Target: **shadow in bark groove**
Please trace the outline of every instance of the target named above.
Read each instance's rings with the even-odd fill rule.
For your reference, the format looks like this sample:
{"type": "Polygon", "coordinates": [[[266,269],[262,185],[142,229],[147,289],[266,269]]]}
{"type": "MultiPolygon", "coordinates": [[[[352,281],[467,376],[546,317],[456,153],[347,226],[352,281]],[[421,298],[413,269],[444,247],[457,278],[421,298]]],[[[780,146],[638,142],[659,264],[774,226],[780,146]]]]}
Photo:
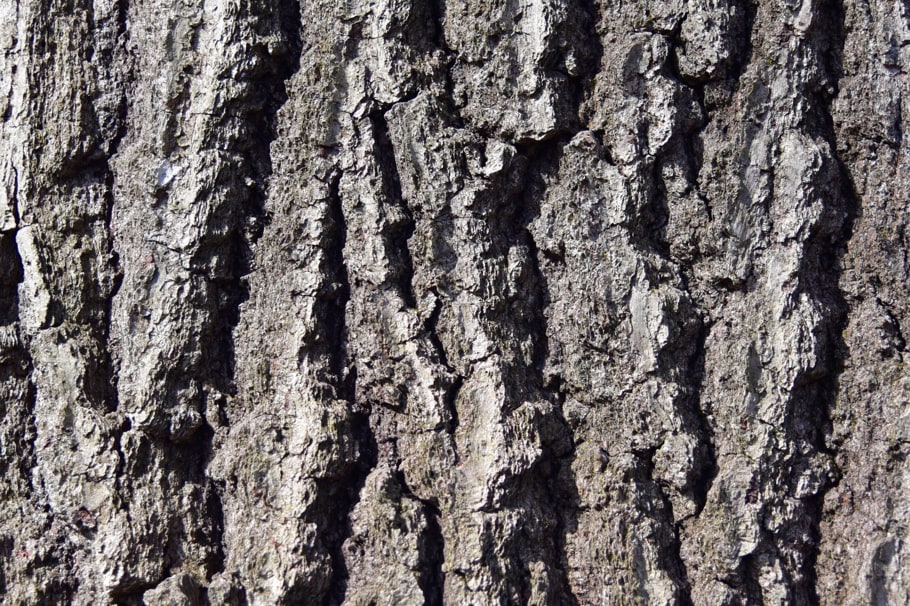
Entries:
{"type": "Polygon", "coordinates": [[[565,396],[561,389],[562,379],[555,375],[546,377],[546,366],[550,351],[546,313],[551,301],[547,278],[540,266],[541,252],[530,230],[531,223],[541,215],[540,206],[546,192],[545,175],[555,173],[568,136],[548,141],[520,146],[521,154],[528,162],[524,169],[526,186],[519,194],[517,215],[522,235],[528,246],[533,280],[533,320],[529,326],[535,340],[533,370],[533,385],[556,405],[557,416],[553,421],[560,427],[558,436],[545,447],[543,459],[536,472],[540,482],[539,505],[553,517],[554,525],[547,538],[552,542],[551,565],[560,578],[556,579],[560,593],[559,603],[576,606],[580,603],[572,589],[566,545],[568,535],[576,531],[581,501],[572,464],[576,438],[565,419],[563,408],[565,396]]]}
{"type": "Polygon", "coordinates": [[[599,9],[599,3],[595,0],[575,0],[575,10],[572,15],[577,21],[573,22],[578,31],[578,49],[581,53],[581,62],[578,75],[570,79],[573,92],[574,113],[581,129],[587,129],[584,118],[579,112],[585,100],[594,91],[594,81],[600,70],[604,51],[603,44],[599,31],[602,18],[599,9]]]}
{"type": "Polygon", "coordinates": [[[420,504],[427,523],[426,529],[422,532],[418,541],[419,561],[420,571],[417,582],[423,594],[425,606],[441,606],[444,602],[443,592],[445,577],[443,570],[445,544],[440,522],[442,514],[437,504],[429,500],[417,498],[409,487],[403,472],[399,471],[395,474],[396,479],[400,486],[404,497],[415,500],[420,504]]]}
{"type": "Polygon", "coordinates": [[[412,258],[408,242],[415,229],[415,223],[410,209],[402,196],[400,178],[395,159],[394,149],[389,136],[388,125],[383,111],[376,109],[369,115],[375,141],[375,150],[376,160],[381,169],[384,193],[390,203],[399,207],[405,213],[406,221],[394,226],[388,236],[388,242],[392,249],[386,251],[390,263],[395,269],[398,290],[406,305],[416,309],[417,303],[412,284],[414,271],[412,258]]]}
{"type": "MultiPolygon", "coordinates": [[[[827,208],[822,212],[829,215],[830,230],[816,231],[808,241],[798,269],[799,287],[825,307],[824,354],[819,366],[824,372],[806,385],[797,387],[795,397],[805,400],[805,424],[811,433],[805,438],[819,451],[833,457],[834,453],[828,439],[832,432],[831,407],[840,393],[840,377],[844,370],[848,351],[843,335],[848,322],[849,306],[839,285],[844,269],[843,262],[861,206],[852,175],[840,155],[831,107],[844,74],[842,64],[846,33],[843,1],[822,4],[822,11],[813,26],[812,42],[816,47],[831,88],[809,91],[813,107],[805,126],[827,142],[833,155],[835,179],[826,185],[829,198],[824,200],[827,208]]],[[[805,578],[805,594],[807,603],[818,604],[816,565],[820,546],[820,528],[825,494],[840,482],[840,470],[835,468],[833,477],[816,493],[805,500],[806,515],[811,519],[811,541],[802,572],[805,578]]]]}
{"type": "Polygon", "coordinates": [[[697,517],[706,505],[708,494],[719,470],[716,453],[714,435],[707,417],[701,405],[701,397],[705,373],[706,340],[710,331],[710,327],[701,320],[695,343],[695,351],[690,361],[688,369],[688,382],[689,394],[686,400],[687,408],[696,419],[697,423],[697,429],[702,437],[701,443],[706,447],[705,459],[699,473],[697,473],[692,488],[697,508],[692,516],[697,517]]]}
{"type": "MultiPolygon", "coordinates": [[[[320,528],[324,529],[320,537],[325,544],[332,562],[332,569],[330,589],[323,603],[327,606],[339,606],[344,603],[350,575],[343,550],[344,543],[352,534],[351,515],[360,498],[360,493],[371,470],[378,464],[378,448],[370,425],[368,413],[357,413],[352,418],[350,430],[360,448],[360,457],[347,477],[340,481],[330,479],[319,482],[319,495],[313,507],[314,511],[325,512],[326,518],[320,528]]],[[[305,601],[312,597],[302,593],[297,599],[305,601]]]]}
{"type": "MultiPolygon", "coordinates": [[[[202,396],[202,415],[207,419],[220,416],[225,396],[236,394],[235,376],[236,368],[234,332],[241,319],[241,306],[251,297],[247,277],[253,270],[254,248],[269,220],[264,209],[269,181],[273,172],[271,145],[278,135],[277,115],[288,99],[287,82],[300,68],[301,48],[301,13],[297,0],[281,0],[270,10],[264,10],[257,16],[263,20],[255,25],[275,29],[278,38],[285,41],[287,51],[271,59],[271,63],[251,81],[243,82],[250,92],[222,108],[222,118],[242,121],[244,129],[259,135],[255,138],[236,138],[229,141],[239,160],[231,167],[235,172],[248,178],[249,187],[230,194],[236,197],[230,201],[230,234],[226,241],[203,242],[193,260],[203,266],[223,255],[229,258],[226,277],[211,277],[208,285],[210,316],[202,336],[200,373],[205,374],[199,379],[207,385],[202,396]]],[[[224,528],[225,524],[222,501],[223,488],[208,476],[208,465],[215,458],[214,429],[206,421],[188,444],[174,445],[161,444],[165,467],[174,470],[188,483],[198,484],[202,499],[204,527],[185,530],[185,539],[208,546],[210,552],[204,564],[208,578],[225,569],[224,528]]],[[[260,52],[252,47],[250,54],[260,52]]]]}

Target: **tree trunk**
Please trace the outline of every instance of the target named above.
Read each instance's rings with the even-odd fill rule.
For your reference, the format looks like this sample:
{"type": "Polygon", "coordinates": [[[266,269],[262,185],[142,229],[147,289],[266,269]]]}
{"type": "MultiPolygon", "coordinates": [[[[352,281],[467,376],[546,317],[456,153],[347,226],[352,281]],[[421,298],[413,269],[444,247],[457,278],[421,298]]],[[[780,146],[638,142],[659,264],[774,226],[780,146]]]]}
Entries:
{"type": "Polygon", "coordinates": [[[7,604],[351,604],[681,604],[910,604],[910,372],[903,326],[910,325],[908,202],[910,184],[910,5],[904,0],[812,0],[619,2],[610,0],[0,0],[0,474],[0,602],[7,604]]]}

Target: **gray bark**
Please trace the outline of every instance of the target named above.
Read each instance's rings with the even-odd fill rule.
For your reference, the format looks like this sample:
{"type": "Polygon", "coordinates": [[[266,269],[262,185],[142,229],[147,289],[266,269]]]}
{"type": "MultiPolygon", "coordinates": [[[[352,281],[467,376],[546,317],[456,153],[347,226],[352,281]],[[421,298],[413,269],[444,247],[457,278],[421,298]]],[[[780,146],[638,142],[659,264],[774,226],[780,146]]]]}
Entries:
{"type": "Polygon", "coordinates": [[[904,327],[910,325],[908,203],[910,195],[910,4],[894,0],[671,0],[663,3],[587,0],[0,0],[0,601],[5,604],[656,604],[910,604],[910,373],[904,327]]]}

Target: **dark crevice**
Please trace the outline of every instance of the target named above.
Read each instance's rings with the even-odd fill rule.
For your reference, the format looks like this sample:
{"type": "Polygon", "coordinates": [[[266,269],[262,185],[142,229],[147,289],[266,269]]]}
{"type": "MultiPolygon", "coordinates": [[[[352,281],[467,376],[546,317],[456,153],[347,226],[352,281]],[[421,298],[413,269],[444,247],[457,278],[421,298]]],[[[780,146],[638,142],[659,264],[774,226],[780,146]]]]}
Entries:
{"type": "Polygon", "coordinates": [[[444,539],[439,520],[441,515],[438,507],[429,501],[422,501],[427,527],[421,536],[419,548],[421,555],[421,572],[417,582],[423,593],[425,606],[441,606],[443,602],[443,592],[445,575],[443,571],[444,555],[444,539]]]}
{"type": "MultiPolygon", "coordinates": [[[[437,327],[442,308],[442,304],[438,300],[438,295],[434,290],[433,295],[437,297],[436,303],[433,310],[424,323],[424,334],[434,349],[438,357],[438,361],[453,378],[451,382],[446,389],[444,397],[444,405],[447,418],[445,430],[449,435],[454,435],[460,423],[456,402],[461,389],[464,383],[465,377],[456,373],[454,369],[450,364],[444,347],[439,337],[437,327]]],[[[457,449],[455,453],[456,463],[458,460],[457,449]]]]}
{"type": "Polygon", "coordinates": [[[310,510],[319,533],[318,544],[331,561],[331,571],[327,586],[318,590],[304,581],[290,588],[283,598],[282,604],[319,603],[329,606],[340,605],[345,601],[350,574],[344,552],[344,544],[353,534],[351,515],[360,498],[361,491],[371,470],[377,467],[379,448],[370,424],[371,406],[356,399],[357,366],[349,365],[347,314],[352,292],[345,252],[348,236],[348,228],[341,191],[342,171],[336,167],[329,174],[327,180],[328,191],[326,199],[328,220],[324,230],[325,259],[321,268],[324,280],[315,311],[324,329],[315,347],[303,348],[298,355],[324,359],[327,364],[327,375],[318,377],[327,388],[324,397],[345,400],[350,408],[346,433],[351,436],[356,446],[357,457],[342,475],[318,479],[316,499],[310,510]]]}
{"type": "Polygon", "coordinates": [[[127,494],[127,487],[125,486],[126,472],[126,457],[123,448],[123,437],[131,428],[131,423],[128,417],[122,416],[120,426],[114,428],[112,444],[118,458],[116,467],[114,471],[114,491],[118,498],[117,506],[126,512],[128,521],[131,521],[130,512],[130,500],[127,494]]]}
{"type": "Polygon", "coordinates": [[[452,127],[463,128],[464,124],[457,106],[454,91],[454,81],[452,77],[452,67],[458,61],[457,52],[450,48],[445,37],[445,29],[444,24],[446,12],[446,0],[425,0],[427,19],[429,23],[429,41],[444,57],[434,77],[443,79],[442,94],[437,96],[436,101],[445,109],[452,119],[452,127]]]}
{"type": "Polygon", "coordinates": [[[425,4],[429,20],[430,38],[435,47],[443,51],[450,56],[454,54],[449,47],[445,38],[444,20],[445,18],[445,0],[425,0],[425,4]]]}
{"type": "MultiPolygon", "coordinates": [[[[236,393],[234,332],[241,320],[241,305],[250,298],[248,276],[253,270],[254,247],[268,221],[265,212],[266,188],[272,173],[271,144],[277,136],[277,114],[288,99],[287,82],[299,69],[302,44],[300,6],[295,0],[281,0],[271,13],[259,16],[261,26],[277,28],[278,38],[286,43],[286,50],[254,76],[241,75],[239,82],[242,86],[237,96],[228,100],[211,119],[228,133],[227,141],[206,140],[203,147],[226,147],[234,152],[234,160],[228,160],[209,196],[221,196],[222,209],[210,215],[208,233],[228,233],[227,237],[204,235],[191,260],[191,271],[204,277],[199,286],[206,300],[208,315],[204,322],[199,346],[202,359],[196,364],[181,363],[182,368],[167,379],[173,389],[195,382],[199,393],[198,405],[204,420],[217,417],[225,395],[236,393]],[[260,133],[260,137],[248,138],[235,135],[249,131],[260,133]]],[[[203,568],[208,578],[225,569],[223,488],[210,478],[208,467],[216,455],[215,430],[206,420],[189,440],[178,444],[162,441],[156,443],[166,469],[178,470],[185,485],[193,485],[204,511],[199,526],[179,529],[173,538],[177,545],[184,542],[200,545],[205,549],[203,568]]],[[[261,50],[254,47],[248,51],[256,54],[261,50]]]]}
{"type": "Polygon", "coordinates": [[[556,469],[558,481],[553,496],[553,507],[555,515],[555,526],[553,534],[555,538],[554,549],[559,555],[558,570],[561,577],[561,586],[563,597],[562,603],[568,606],[577,606],[581,603],[572,588],[572,584],[569,580],[569,554],[567,549],[569,536],[578,529],[578,513],[581,506],[581,498],[578,493],[575,476],[571,469],[571,457],[572,453],[560,459],[556,469]]]}
{"type": "Polygon", "coordinates": [[[817,590],[817,573],[816,568],[821,540],[820,526],[823,512],[825,495],[832,486],[829,482],[819,493],[803,499],[803,506],[806,516],[813,522],[809,532],[808,551],[800,569],[801,583],[795,590],[801,597],[796,603],[804,603],[812,605],[820,605],[820,599],[817,590]]]}
{"type": "MultiPolygon", "coordinates": [[[[371,470],[377,466],[379,451],[370,423],[370,414],[366,412],[353,414],[348,430],[359,446],[359,458],[352,467],[348,475],[342,478],[329,478],[318,482],[318,495],[312,511],[326,514],[318,525],[322,532],[320,537],[330,557],[332,570],[329,590],[323,602],[326,606],[339,606],[344,603],[350,575],[343,549],[345,541],[353,535],[351,515],[360,498],[361,491],[371,470]]],[[[288,603],[301,603],[313,600],[311,595],[290,596],[302,601],[288,603]]]]}
{"type": "Polygon", "coordinates": [[[390,205],[397,206],[402,212],[405,218],[401,223],[391,225],[387,238],[387,257],[396,274],[398,291],[409,308],[417,308],[417,303],[412,284],[414,269],[408,242],[415,229],[415,223],[411,212],[401,193],[401,184],[392,143],[389,136],[388,125],[383,112],[377,109],[369,115],[375,141],[375,158],[381,170],[385,199],[390,205]]]}
{"type": "MultiPolygon", "coordinates": [[[[225,571],[225,562],[226,556],[224,544],[225,521],[223,505],[224,484],[209,480],[203,485],[203,505],[205,514],[206,527],[199,530],[199,536],[193,537],[195,541],[210,546],[204,564],[207,578],[211,579],[214,574],[225,571]]],[[[213,431],[207,427],[208,435],[204,437],[206,464],[210,463],[214,455],[212,445],[213,431]]]]}
{"type": "MultiPolygon", "coordinates": [[[[35,410],[38,394],[33,378],[34,369],[28,336],[22,334],[19,322],[19,285],[24,281],[24,268],[15,238],[16,231],[0,233],[0,415],[3,423],[0,427],[0,441],[3,447],[0,451],[0,474],[3,478],[3,499],[14,503],[20,499],[19,512],[25,517],[39,511],[41,504],[36,502],[39,494],[34,483],[33,472],[37,465],[38,431],[35,410]],[[34,510],[27,511],[29,504],[34,510]]],[[[28,537],[12,536],[14,531],[5,529],[0,537],[9,542],[10,550],[17,542],[20,546],[28,537]]],[[[13,212],[18,225],[18,209],[13,199],[13,212]]],[[[65,594],[72,589],[64,585],[61,598],[66,599],[65,594]]],[[[0,576],[2,576],[6,564],[0,564],[0,576]]]]}
{"type": "MultiPolygon", "coordinates": [[[[693,302],[691,317],[697,325],[692,335],[685,339],[692,350],[681,361],[678,352],[671,352],[669,357],[661,356],[660,366],[664,369],[678,368],[682,374],[683,394],[677,403],[678,413],[698,441],[699,446],[691,462],[692,467],[686,492],[694,501],[695,510],[677,523],[673,523],[672,503],[659,482],[655,483],[668,514],[660,525],[673,529],[672,546],[664,562],[670,573],[678,579],[681,592],[680,603],[692,604],[689,572],[680,552],[682,537],[680,530],[688,519],[699,516],[706,505],[709,493],[719,470],[712,424],[701,402],[705,376],[706,341],[711,329],[709,309],[698,309],[699,295],[691,286],[699,283],[693,273],[693,266],[698,260],[678,258],[671,246],[667,231],[671,201],[661,173],[661,165],[675,154],[684,157],[688,195],[701,198],[699,177],[703,162],[703,134],[712,120],[711,111],[723,103],[724,95],[717,92],[725,89],[727,101],[732,97],[742,75],[750,63],[753,52],[752,35],[757,9],[754,3],[740,2],[738,9],[741,14],[741,22],[733,24],[730,36],[734,41],[734,57],[711,78],[696,79],[684,76],[679,69],[678,53],[682,47],[681,22],[667,37],[672,49],[663,68],[665,76],[681,84],[693,94],[702,114],[701,119],[677,129],[672,139],[644,176],[652,185],[647,204],[633,229],[639,234],[637,240],[645,243],[643,253],[651,252],[669,261],[676,270],[684,290],[693,302]],[[710,104],[706,98],[708,86],[713,92],[710,104]]],[[[653,462],[647,477],[653,482],[653,462]]]]}
{"type": "MultiPolygon", "coordinates": [[[[106,383],[102,398],[106,411],[117,411],[119,407],[119,398],[117,380],[117,371],[110,339],[110,333],[114,301],[120,290],[123,279],[123,272],[115,244],[113,228],[115,176],[110,162],[118,153],[121,143],[128,132],[128,121],[132,88],[135,78],[133,68],[133,60],[130,56],[126,61],[128,70],[119,84],[122,88],[113,123],[108,128],[114,134],[108,142],[102,170],[105,189],[104,222],[107,241],[107,272],[111,277],[111,283],[105,297],[102,313],[103,319],[98,337],[103,345],[100,371],[106,383]]],[[[126,53],[128,31],[126,27],[128,9],[126,0],[117,0],[113,6],[116,31],[116,46],[103,54],[103,60],[112,64],[120,54],[126,53]]]]}
{"type": "MultiPolygon", "coordinates": [[[[683,333],[678,339],[686,348],[682,351],[675,347],[660,353],[658,376],[669,383],[681,382],[682,394],[673,403],[685,429],[697,439],[699,447],[692,455],[691,468],[683,496],[693,498],[696,511],[677,522],[668,490],[654,475],[654,450],[641,451],[639,455],[645,480],[643,487],[651,486],[662,505],[657,521],[665,533],[662,566],[675,581],[680,592],[676,599],[682,604],[692,604],[689,572],[681,554],[682,541],[681,528],[686,519],[698,516],[704,508],[713,482],[719,471],[711,424],[701,405],[701,397],[705,372],[706,341],[710,328],[703,319],[704,313],[697,308],[690,284],[694,283],[691,264],[675,257],[667,230],[670,219],[671,205],[681,203],[671,198],[662,174],[663,163],[683,159],[688,195],[698,187],[697,178],[701,168],[700,140],[709,120],[705,105],[705,82],[685,78],[680,72],[675,53],[672,49],[663,67],[663,76],[680,83],[681,94],[693,96],[701,110],[702,118],[677,125],[673,136],[656,158],[641,160],[637,176],[645,186],[646,201],[629,227],[635,247],[646,258],[653,256],[666,260],[692,304],[691,308],[681,309],[683,333]]],[[[673,32],[665,34],[673,47],[680,48],[680,23],[673,32]]],[[[664,276],[653,276],[652,280],[666,282],[664,276]]]]}
{"type": "Polygon", "coordinates": [[[580,55],[580,63],[577,76],[570,78],[571,92],[575,109],[574,114],[579,123],[579,128],[586,129],[586,121],[580,111],[586,99],[593,94],[594,90],[595,79],[600,72],[604,49],[599,30],[601,24],[600,5],[596,0],[577,0],[576,5],[577,10],[573,11],[572,18],[578,20],[575,24],[575,31],[579,32],[576,48],[580,55]]]}
{"type": "Polygon", "coordinates": [[[437,504],[431,500],[421,499],[414,494],[408,485],[403,472],[399,471],[395,475],[404,496],[419,502],[427,525],[418,540],[418,549],[420,561],[420,573],[418,577],[418,585],[423,593],[425,606],[441,606],[443,602],[443,593],[445,574],[443,570],[445,541],[439,521],[441,517],[441,512],[437,504]]]}
{"type": "MultiPolygon", "coordinates": [[[[554,543],[554,552],[560,555],[554,564],[560,575],[559,583],[563,597],[560,603],[569,606],[578,606],[580,601],[573,591],[568,574],[569,567],[567,546],[569,535],[577,530],[577,519],[581,505],[581,501],[571,463],[575,453],[574,436],[572,430],[566,425],[568,445],[564,452],[550,452],[548,458],[552,465],[552,475],[545,481],[548,488],[549,506],[554,515],[554,529],[552,534],[554,543]]],[[[559,403],[560,416],[562,416],[563,393],[556,393],[559,403]]]]}
{"type": "Polygon", "coordinates": [[[434,308],[424,323],[424,329],[430,341],[433,345],[439,357],[440,363],[450,372],[454,372],[454,370],[449,362],[448,357],[438,335],[438,324],[442,308],[442,304],[439,301],[439,295],[436,291],[431,289],[432,294],[437,298],[434,308]]]}
{"type": "Polygon", "coordinates": [[[302,49],[300,5],[296,0],[282,0],[274,9],[272,26],[278,28],[279,39],[285,41],[286,49],[258,79],[244,83],[250,91],[232,103],[248,108],[242,112],[230,105],[222,108],[222,114],[245,123],[246,128],[238,128],[239,133],[248,130],[264,134],[253,142],[240,139],[230,141],[241,157],[235,168],[240,175],[248,175],[254,184],[248,188],[238,188],[242,193],[234,203],[232,234],[228,242],[205,243],[198,256],[202,266],[213,266],[213,259],[226,252],[231,256],[224,278],[218,277],[217,269],[212,281],[217,291],[216,300],[217,311],[212,320],[205,366],[216,370],[215,387],[223,393],[234,392],[235,357],[232,335],[240,320],[240,306],[251,297],[247,277],[253,270],[254,248],[268,221],[265,211],[266,188],[272,174],[271,145],[278,135],[277,115],[288,99],[287,82],[299,69],[302,49]]]}
{"type": "Polygon", "coordinates": [[[126,586],[113,589],[110,593],[110,600],[117,606],[146,606],[142,595],[147,591],[152,590],[159,586],[167,577],[166,575],[159,578],[154,581],[141,583],[132,583],[126,586]]]}
{"type": "MultiPolygon", "coordinates": [[[[532,363],[534,388],[546,391],[544,371],[549,353],[549,345],[545,310],[550,301],[546,277],[543,273],[540,264],[540,251],[530,230],[530,225],[540,213],[541,198],[545,195],[546,187],[541,176],[555,167],[564,146],[570,137],[566,135],[550,141],[524,143],[516,146],[525,163],[512,170],[520,170],[521,174],[517,181],[525,181],[523,189],[517,192],[515,203],[517,207],[514,213],[520,227],[514,230],[516,243],[525,246],[528,252],[528,282],[523,302],[526,307],[522,312],[521,323],[532,337],[534,346],[532,363]]],[[[501,230],[508,233],[510,226],[504,223],[501,230]]]]}
{"type": "MultiPolygon", "coordinates": [[[[834,166],[829,168],[830,175],[823,175],[822,189],[829,188],[830,194],[825,197],[826,207],[817,227],[807,241],[800,261],[798,291],[805,291],[825,308],[819,346],[822,350],[817,369],[810,369],[809,384],[796,386],[794,400],[804,400],[804,411],[795,420],[806,429],[795,427],[791,430],[811,444],[815,450],[828,456],[833,466],[835,452],[830,437],[833,432],[831,413],[840,392],[840,377],[844,371],[849,353],[843,336],[849,319],[849,307],[840,285],[844,269],[843,262],[861,204],[850,170],[839,154],[838,139],[831,106],[843,75],[843,58],[846,36],[844,4],[838,0],[825,6],[813,26],[814,40],[819,57],[824,63],[826,81],[820,82],[817,89],[808,91],[811,104],[805,127],[814,134],[823,138],[832,151],[834,166]]],[[[803,499],[804,512],[810,526],[808,530],[810,537],[800,571],[802,582],[795,590],[803,594],[806,603],[817,604],[821,602],[817,590],[817,564],[821,539],[820,533],[825,495],[840,482],[841,471],[835,468],[818,492],[803,499]]]]}
{"type": "Polygon", "coordinates": [[[746,597],[745,605],[748,606],[762,604],[762,589],[758,580],[760,572],[757,561],[757,555],[760,549],[760,546],[756,551],[743,557],[740,561],[735,573],[737,579],[726,581],[729,585],[742,593],[746,597]]]}
{"type": "Polygon", "coordinates": [[[744,20],[739,30],[735,32],[735,39],[740,42],[733,62],[728,69],[728,80],[732,80],[738,88],[742,77],[751,63],[754,55],[754,46],[755,26],[759,5],[758,0],[746,0],[741,3],[745,12],[744,20]]]}
{"type": "Polygon", "coordinates": [[[669,245],[666,238],[666,228],[669,218],[669,210],[666,192],[660,174],[660,166],[663,159],[658,157],[648,165],[643,163],[641,179],[648,184],[647,193],[647,201],[642,208],[640,213],[633,220],[631,228],[634,234],[633,242],[645,254],[652,253],[659,257],[667,259],[671,258],[669,245]]]}
{"type": "Polygon", "coordinates": [[[331,577],[328,591],[322,599],[306,594],[306,588],[300,588],[304,593],[299,595],[289,594],[292,603],[320,601],[327,606],[341,605],[345,600],[350,574],[344,554],[344,542],[353,535],[351,515],[360,498],[361,491],[371,470],[376,467],[379,459],[379,447],[370,423],[372,411],[369,403],[357,402],[356,365],[349,365],[347,312],[352,298],[352,291],[346,255],[348,228],[340,186],[343,172],[337,168],[330,174],[328,198],[330,223],[327,228],[328,248],[325,268],[328,284],[324,310],[320,314],[326,327],[327,354],[332,377],[326,377],[334,387],[334,397],[347,401],[350,412],[348,433],[357,445],[358,457],[344,476],[339,478],[328,478],[318,481],[318,495],[312,511],[325,518],[316,523],[321,532],[320,539],[331,560],[331,577]]]}
{"type": "Polygon", "coordinates": [[[528,327],[530,332],[534,335],[534,350],[532,363],[535,370],[535,379],[536,387],[542,390],[546,390],[544,372],[549,353],[549,342],[546,327],[546,319],[544,311],[549,303],[545,280],[538,261],[539,250],[530,231],[526,227],[524,233],[529,252],[530,273],[537,288],[538,292],[533,296],[532,301],[537,304],[537,310],[531,316],[532,321],[528,327]]]}
{"type": "Polygon", "coordinates": [[[329,199],[331,224],[327,230],[330,243],[325,267],[328,277],[329,289],[325,319],[327,327],[326,333],[329,346],[329,367],[333,376],[328,379],[337,386],[338,396],[353,402],[355,392],[353,383],[354,377],[348,369],[346,310],[351,297],[351,287],[344,252],[347,239],[347,224],[345,220],[340,189],[341,171],[334,171],[329,182],[329,199]]]}
{"type": "Polygon", "coordinates": [[[686,408],[695,419],[697,424],[697,435],[701,438],[700,443],[704,448],[702,460],[692,482],[691,489],[696,505],[696,509],[693,515],[697,517],[705,507],[708,495],[719,470],[715,446],[714,434],[706,413],[701,404],[701,397],[705,375],[706,342],[711,326],[701,321],[695,341],[694,353],[691,359],[687,373],[689,392],[685,404],[686,408]]]}
{"type": "Polygon", "coordinates": [[[27,364],[28,378],[24,385],[24,392],[20,401],[22,406],[21,417],[23,421],[23,429],[20,439],[21,455],[17,455],[19,471],[28,489],[24,496],[31,499],[37,492],[33,483],[32,472],[37,465],[37,447],[36,443],[38,435],[35,413],[35,408],[37,400],[37,388],[32,380],[31,373],[33,369],[31,357],[26,350],[21,353],[23,363],[27,364]]]}
{"type": "MultiPolygon", "coordinates": [[[[447,390],[445,394],[445,407],[448,417],[445,427],[445,431],[450,435],[454,435],[460,424],[460,421],[456,404],[459,393],[464,383],[464,377],[460,376],[456,376],[450,387],[447,390]]],[[[459,457],[456,449],[455,456],[455,462],[459,462],[459,457]]]]}
{"type": "MultiPolygon", "coordinates": [[[[16,231],[0,233],[0,325],[12,327],[17,335],[19,330],[15,324],[18,320],[19,310],[18,287],[24,278],[24,273],[21,259],[15,239],[16,231]]],[[[17,345],[20,340],[17,336],[15,345],[17,345]]]]}
{"type": "Polygon", "coordinates": [[[546,376],[546,367],[550,353],[547,319],[545,311],[550,303],[548,280],[540,264],[541,252],[533,236],[531,225],[540,214],[542,201],[546,193],[545,175],[556,169],[564,147],[571,138],[571,134],[561,134],[547,141],[523,142],[517,145],[521,160],[511,170],[519,172],[515,182],[523,184],[514,195],[514,219],[499,228],[506,233],[513,232],[513,244],[527,249],[527,278],[521,298],[520,315],[512,319],[526,330],[533,343],[531,367],[523,370],[521,382],[530,384],[531,393],[516,393],[517,400],[545,398],[554,404],[550,427],[545,438],[544,452],[531,477],[523,482],[523,498],[534,499],[550,519],[546,524],[525,530],[530,534],[538,533],[542,535],[538,541],[545,553],[540,556],[547,564],[550,580],[549,599],[571,606],[580,603],[573,592],[568,575],[568,559],[566,548],[569,533],[576,530],[580,499],[569,459],[574,447],[574,436],[564,417],[562,406],[564,397],[546,376]]]}
{"type": "Polygon", "coordinates": [[[211,521],[208,538],[208,544],[212,547],[205,567],[208,580],[215,574],[225,571],[226,556],[224,543],[225,521],[223,504],[224,502],[225,486],[223,482],[209,481],[204,488],[205,501],[205,509],[211,521]]]}
{"type": "Polygon", "coordinates": [[[129,13],[129,0],[114,0],[114,12],[116,16],[116,24],[117,22],[116,35],[117,39],[121,40],[128,35],[129,13]]]}
{"type": "MultiPolygon", "coordinates": [[[[224,518],[220,492],[212,480],[207,477],[206,471],[214,454],[212,446],[214,431],[209,425],[203,424],[187,441],[176,444],[168,439],[148,435],[143,438],[149,441],[147,452],[131,452],[134,463],[138,459],[148,459],[157,455],[162,468],[172,470],[175,479],[179,478],[184,486],[191,486],[199,510],[198,514],[190,517],[173,516],[168,519],[169,531],[169,546],[166,551],[171,554],[182,554],[184,545],[188,543],[205,547],[205,558],[199,563],[208,578],[224,569],[224,548],[223,544],[224,518]],[[196,520],[196,525],[189,524],[196,520]]],[[[175,555],[173,561],[164,560],[167,567],[184,565],[189,562],[175,555]]],[[[129,512],[129,494],[132,490],[127,486],[122,503],[124,509],[129,512]]],[[[116,446],[121,458],[121,471],[126,463],[120,440],[116,446]]],[[[128,477],[135,477],[143,472],[132,468],[128,477]]],[[[121,435],[129,430],[129,424],[124,422],[121,435]]]]}
{"type": "Polygon", "coordinates": [[[638,463],[637,474],[640,488],[649,500],[656,496],[660,506],[651,513],[660,529],[657,539],[661,547],[660,561],[663,569],[675,582],[679,592],[676,597],[677,603],[683,606],[693,606],[691,590],[686,567],[681,556],[681,546],[679,525],[675,523],[672,503],[664,487],[654,476],[655,466],[654,459],[658,446],[632,451],[638,463]]]}

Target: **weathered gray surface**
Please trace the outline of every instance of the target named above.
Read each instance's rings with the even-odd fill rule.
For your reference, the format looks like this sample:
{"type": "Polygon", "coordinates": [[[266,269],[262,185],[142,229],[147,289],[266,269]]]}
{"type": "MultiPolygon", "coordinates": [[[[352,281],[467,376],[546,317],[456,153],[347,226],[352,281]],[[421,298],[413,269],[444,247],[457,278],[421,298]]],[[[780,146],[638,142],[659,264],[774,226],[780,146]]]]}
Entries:
{"type": "Polygon", "coordinates": [[[603,0],[96,0],[0,0],[0,600],[5,604],[909,604],[910,595],[910,373],[903,327],[910,325],[908,202],[910,195],[910,5],[900,1],[818,0],[620,2],[603,0]]]}

